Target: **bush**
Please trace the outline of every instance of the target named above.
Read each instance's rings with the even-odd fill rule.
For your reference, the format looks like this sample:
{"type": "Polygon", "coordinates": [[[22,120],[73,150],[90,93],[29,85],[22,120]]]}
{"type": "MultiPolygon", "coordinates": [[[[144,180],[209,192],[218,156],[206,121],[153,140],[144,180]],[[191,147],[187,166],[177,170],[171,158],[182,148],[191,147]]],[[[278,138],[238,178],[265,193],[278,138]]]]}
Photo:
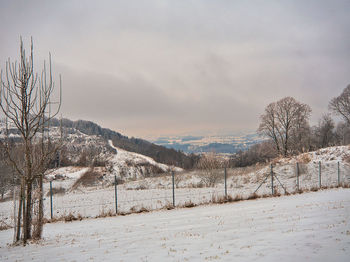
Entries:
{"type": "Polygon", "coordinates": [[[258,163],[265,163],[270,162],[270,161],[278,156],[277,152],[274,146],[272,141],[264,141],[266,142],[259,143],[252,146],[247,150],[245,151],[240,151],[232,156],[230,160],[229,161],[229,166],[232,167],[245,167],[254,165],[258,163]]]}
{"type": "MultiPolygon", "coordinates": [[[[55,194],[60,195],[65,194],[66,190],[65,188],[61,187],[53,187],[52,190],[52,194],[55,195],[55,194]]],[[[46,195],[49,196],[50,196],[50,190],[49,190],[46,195]]]]}
{"type": "Polygon", "coordinates": [[[213,187],[223,176],[220,171],[221,170],[218,169],[222,167],[222,163],[217,156],[213,153],[208,153],[210,154],[205,154],[201,156],[200,160],[198,161],[197,168],[198,168],[204,172],[200,172],[201,180],[207,187],[213,187]]]}
{"type": "Polygon", "coordinates": [[[93,169],[91,168],[83,174],[74,184],[72,187],[74,189],[78,188],[80,186],[89,187],[87,186],[92,186],[96,185],[97,181],[103,178],[103,175],[97,172],[93,171],[93,169]]]}

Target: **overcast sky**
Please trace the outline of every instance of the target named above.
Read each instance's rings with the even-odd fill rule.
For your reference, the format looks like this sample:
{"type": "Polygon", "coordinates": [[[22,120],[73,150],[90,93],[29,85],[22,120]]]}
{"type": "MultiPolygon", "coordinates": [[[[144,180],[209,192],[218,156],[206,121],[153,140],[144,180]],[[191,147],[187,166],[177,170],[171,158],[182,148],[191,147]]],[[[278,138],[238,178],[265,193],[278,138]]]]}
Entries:
{"type": "Polygon", "coordinates": [[[84,1],[31,1],[1,0],[0,5],[0,65],[3,69],[7,57],[18,58],[19,36],[22,35],[27,46],[32,35],[34,39],[36,66],[41,66],[48,53],[52,53],[54,74],[62,73],[63,85],[63,100],[62,115],[73,120],[80,119],[91,120],[127,135],[147,138],[160,135],[225,133],[256,130],[259,124],[259,118],[267,104],[287,96],[292,96],[301,102],[309,104],[313,108],[312,120],[313,124],[327,110],[329,100],[340,93],[350,82],[350,1],[309,1],[266,1],[192,0],[84,1]]]}

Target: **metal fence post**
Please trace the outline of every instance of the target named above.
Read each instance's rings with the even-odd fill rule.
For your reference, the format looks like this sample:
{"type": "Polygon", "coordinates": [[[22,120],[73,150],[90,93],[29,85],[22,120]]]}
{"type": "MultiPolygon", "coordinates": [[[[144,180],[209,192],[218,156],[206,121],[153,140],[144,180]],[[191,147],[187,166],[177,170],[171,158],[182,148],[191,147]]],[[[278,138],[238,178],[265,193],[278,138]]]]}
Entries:
{"type": "Polygon", "coordinates": [[[340,185],[340,164],[338,160],[337,167],[337,172],[338,184],[338,188],[340,185]]]}
{"type": "Polygon", "coordinates": [[[274,186],[273,171],[273,167],[271,163],[271,167],[270,165],[271,169],[271,172],[270,170],[271,176],[271,192],[273,196],[274,194],[274,186]]]}
{"type": "Polygon", "coordinates": [[[300,189],[299,182],[299,173],[300,175],[299,163],[296,164],[297,172],[297,189],[298,193],[300,189]]]}
{"type": "Polygon", "coordinates": [[[53,201],[52,197],[53,195],[52,186],[52,181],[50,181],[50,209],[51,219],[53,219],[53,201]]]}
{"type": "Polygon", "coordinates": [[[115,174],[114,178],[115,192],[115,211],[117,215],[118,213],[118,203],[117,199],[118,201],[117,196],[117,178],[115,174]]]}
{"type": "Polygon", "coordinates": [[[225,184],[224,182],[225,188],[225,197],[227,200],[227,170],[225,166],[224,170],[224,174],[225,184]]]}
{"type": "Polygon", "coordinates": [[[14,243],[16,240],[16,227],[17,229],[16,222],[16,210],[17,212],[16,207],[16,186],[14,185],[13,193],[13,197],[14,213],[13,215],[14,219],[14,230],[15,228],[14,233],[14,243]]]}
{"type": "Polygon", "coordinates": [[[321,188],[321,161],[319,161],[319,188],[321,188]]]}
{"type": "Polygon", "coordinates": [[[175,182],[174,171],[172,171],[172,188],[173,202],[173,206],[175,209],[175,182]]]}

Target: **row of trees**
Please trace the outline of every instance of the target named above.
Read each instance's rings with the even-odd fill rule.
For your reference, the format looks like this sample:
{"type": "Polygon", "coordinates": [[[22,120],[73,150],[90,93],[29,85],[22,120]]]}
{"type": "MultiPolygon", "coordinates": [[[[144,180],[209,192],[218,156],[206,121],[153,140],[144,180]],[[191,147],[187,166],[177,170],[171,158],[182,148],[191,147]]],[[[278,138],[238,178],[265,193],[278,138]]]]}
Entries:
{"type": "Polygon", "coordinates": [[[270,138],[274,145],[276,153],[283,156],[286,156],[333,145],[349,143],[350,109],[350,86],[349,84],[339,96],[332,99],[329,104],[329,110],[336,115],[340,115],[345,122],[341,122],[336,126],[332,118],[330,113],[323,115],[317,126],[310,127],[309,120],[311,114],[311,110],[310,106],[299,102],[290,96],[270,104],[265,108],[265,112],[261,116],[261,122],[257,131],[262,135],[270,138]]]}

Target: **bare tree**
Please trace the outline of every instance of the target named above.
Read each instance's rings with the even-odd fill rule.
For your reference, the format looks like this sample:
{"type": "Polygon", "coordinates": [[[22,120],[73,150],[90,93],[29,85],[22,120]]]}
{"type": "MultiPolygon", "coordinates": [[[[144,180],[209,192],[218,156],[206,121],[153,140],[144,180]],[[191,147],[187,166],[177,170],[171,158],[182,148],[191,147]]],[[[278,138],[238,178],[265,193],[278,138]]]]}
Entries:
{"type": "Polygon", "coordinates": [[[322,116],[322,117],[319,121],[318,125],[314,128],[314,135],[313,133],[314,138],[313,138],[315,145],[316,143],[316,148],[322,148],[330,146],[335,144],[336,140],[335,131],[334,133],[335,125],[335,124],[333,120],[330,115],[331,114],[326,114],[322,116]]]}
{"type": "Polygon", "coordinates": [[[52,77],[51,60],[51,55],[49,55],[49,64],[47,70],[45,62],[43,69],[40,74],[34,72],[33,43],[31,38],[31,47],[29,57],[27,57],[21,37],[20,42],[20,58],[19,62],[11,62],[10,58],[6,63],[5,70],[1,71],[0,94],[0,108],[5,116],[6,130],[5,138],[1,143],[7,158],[21,182],[20,198],[21,200],[18,216],[16,239],[18,242],[21,238],[24,244],[32,237],[33,215],[33,187],[38,188],[39,194],[39,213],[36,220],[37,224],[35,237],[40,238],[42,230],[43,206],[43,177],[49,163],[56,154],[58,147],[52,143],[48,132],[50,120],[58,114],[61,104],[61,79],[59,89],[59,98],[56,103],[51,100],[55,89],[52,77]],[[20,138],[18,143],[11,140],[10,133],[11,127],[17,129],[20,138]],[[23,223],[23,232],[21,236],[20,232],[20,227],[23,223]]]}
{"type": "Polygon", "coordinates": [[[301,151],[303,146],[303,140],[309,129],[308,121],[311,113],[311,109],[308,105],[300,103],[290,96],[270,104],[266,107],[265,112],[261,117],[261,122],[257,131],[261,134],[271,138],[273,141],[279,154],[286,156],[294,151],[301,151]]]}
{"type": "Polygon", "coordinates": [[[329,104],[329,109],[334,113],[341,116],[349,125],[350,123],[350,85],[348,85],[339,96],[332,99],[329,104]]]}
{"type": "Polygon", "coordinates": [[[340,145],[346,145],[350,144],[350,125],[347,123],[342,121],[338,123],[335,130],[335,135],[336,143],[340,145]]]}

